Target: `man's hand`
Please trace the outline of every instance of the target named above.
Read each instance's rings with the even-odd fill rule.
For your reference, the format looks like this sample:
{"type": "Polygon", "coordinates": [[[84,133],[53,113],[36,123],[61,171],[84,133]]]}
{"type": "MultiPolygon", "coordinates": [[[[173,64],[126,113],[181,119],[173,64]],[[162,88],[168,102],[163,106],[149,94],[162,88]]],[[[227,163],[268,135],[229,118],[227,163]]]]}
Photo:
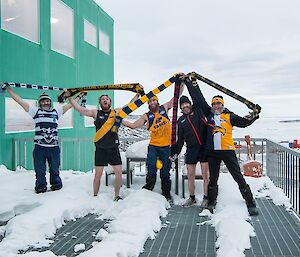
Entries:
{"type": "Polygon", "coordinates": [[[178,75],[179,80],[183,81],[184,80],[188,77],[187,75],[181,72],[179,72],[178,74],[177,72],[177,77],[178,75]]]}
{"type": "Polygon", "coordinates": [[[173,162],[179,157],[177,156],[179,155],[175,154],[174,155],[169,157],[169,159],[173,162]]]}
{"type": "Polygon", "coordinates": [[[250,113],[243,118],[245,118],[249,120],[258,119],[259,118],[259,114],[255,112],[248,112],[250,113]]]}
{"type": "Polygon", "coordinates": [[[9,88],[9,85],[7,84],[3,84],[5,83],[0,82],[0,85],[2,90],[6,90],[8,86],[9,88]]]}

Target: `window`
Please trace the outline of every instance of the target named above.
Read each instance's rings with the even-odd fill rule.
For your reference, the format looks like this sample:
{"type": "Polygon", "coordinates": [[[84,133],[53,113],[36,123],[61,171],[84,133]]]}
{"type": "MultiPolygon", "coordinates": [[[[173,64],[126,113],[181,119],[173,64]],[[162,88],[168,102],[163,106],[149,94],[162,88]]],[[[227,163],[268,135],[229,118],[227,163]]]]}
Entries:
{"type": "Polygon", "coordinates": [[[103,32],[101,31],[99,31],[99,46],[100,50],[109,55],[110,53],[110,43],[109,36],[103,32]]]}
{"type": "Polygon", "coordinates": [[[51,21],[50,19],[51,27],[51,49],[67,56],[74,58],[74,13],[72,9],[59,0],[51,0],[51,21]]]}
{"type": "MultiPolygon", "coordinates": [[[[35,127],[32,117],[24,111],[24,109],[11,98],[7,97],[5,99],[5,132],[16,132],[33,131],[35,127]]],[[[25,99],[30,105],[36,106],[37,102],[38,101],[25,99]]]]}
{"type": "Polygon", "coordinates": [[[95,47],[97,47],[97,31],[95,26],[85,19],[84,20],[84,40],[95,47]]]}
{"type": "Polygon", "coordinates": [[[39,0],[25,0],[27,1],[21,0],[1,0],[1,27],[2,29],[22,37],[36,43],[40,43],[39,18],[39,11],[40,7],[39,4],[39,0]]]}
{"type": "MultiPolygon", "coordinates": [[[[35,125],[33,120],[31,116],[24,111],[24,109],[11,98],[6,96],[5,101],[5,133],[13,132],[17,132],[34,131],[35,129],[35,125]]],[[[73,108],[61,116],[58,123],[58,128],[73,128],[73,108]]],[[[37,100],[30,100],[26,99],[24,100],[33,106],[37,106],[37,100]]],[[[60,105],[59,103],[54,103],[54,107],[60,105]]]]}
{"type": "MultiPolygon", "coordinates": [[[[74,109],[72,108],[67,111],[67,112],[62,115],[58,121],[58,127],[59,129],[64,128],[73,128],[73,116],[74,109]]],[[[61,106],[61,104],[57,102],[54,102],[54,109],[57,106],[61,106]]]]}
{"type": "MultiPolygon", "coordinates": [[[[84,116],[84,123],[85,127],[93,127],[94,125],[94,118],[90,117],[84,116]]],[[[93,105],[86,105],[86,108],[89,109],[97,109],[97,106],[93,105]]]]}

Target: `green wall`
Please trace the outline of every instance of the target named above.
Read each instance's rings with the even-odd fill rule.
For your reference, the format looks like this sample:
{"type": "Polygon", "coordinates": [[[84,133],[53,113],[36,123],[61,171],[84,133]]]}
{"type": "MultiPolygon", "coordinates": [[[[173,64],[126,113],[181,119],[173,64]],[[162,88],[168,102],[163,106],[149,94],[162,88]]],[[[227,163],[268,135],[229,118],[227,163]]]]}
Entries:
{"type": "MultiPolygon", "coordinates": [[[[74,59],[51,50],[50,45],[51,40],[50,33],[50,0],[40,0],[40,44],[33,43],[23,38],[3,30],[0,30],[0,81],[7,82],[11,82],[30,83],[44,85],[64,87],[75,87],[89,85],[109,84],[114,82],[113,19],[109,16],[92,0],[64,0],[65,3],[74,10],[74,39],[75,55],[74,59]],[[84,17],[96,26],[99,46],[99,29],[107,34],[110,39],[110,55],[108,55],[84,41],[84,17]]],[[[0,97],[0,164],[4,164],[10,169],[14,169],[14,162],[13,139],[18,138],[34,138],[34,132],[12,133],[5,133],[5,98],[2,94],[0,97]]],[[[84,127],[84,118],[74,111],[74,123],[72,129],[59,129],[59,138],[93,138],[96,129],[92,127],[88,128],[84,127]]],[[[16,93],[25,99],[36,99],[43,92],[39,90],[19,89],[14,89],[16,93]]],[[[73,164],[79,162],[75,152],[63,160],[64,168],[72,168],[73,164]]],[[[99,92],[88,93],[87,105],[96,105],[98,101],[99,92]]],[[[28,153],[24,154],[27,159],[27,168],[32,169],[31,158],[32,147],[28,146],[28,153]]],[[[55,100],[57,99],[58,91],[48,91],[49,95],[55,100]]],[[[89,155],[93,154],[93,146],[91,143],[90,146],[84,153],[89,155]]],[[[111,90],[108,94],[113,98],[113,94],[111,90]]],[[[74,150],[74,146],[70,144],[69,148],[74,150]]],[[[9,96],[6,92],[5,97],[9,96]]]]}

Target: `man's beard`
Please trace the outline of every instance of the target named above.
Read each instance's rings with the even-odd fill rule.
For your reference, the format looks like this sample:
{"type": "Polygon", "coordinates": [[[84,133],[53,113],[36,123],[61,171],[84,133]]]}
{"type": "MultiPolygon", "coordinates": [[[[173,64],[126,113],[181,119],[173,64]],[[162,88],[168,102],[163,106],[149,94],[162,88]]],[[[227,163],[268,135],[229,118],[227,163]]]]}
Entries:
{"type": "Polygon", "coordinates": [[[48,104],[44,105],[40,105],[40,107],[42,110],[46,110],[46,111],[50,110],[51,106],[51,104],[48,105],[48,104]]]}
{"type": "Polygon", "coordinates": [[[190,114],[191,112],[191,108],[190,107],[186,107],[182,109],[182,113],[186,115],[190,114]]]}
{"type": "Polygon", "coordinates": [[[111,107],[111,104],[107,104],[105,105],[99,104],[101,105],[101,109],[104,111],[108,111],[111,107]]]}
{"type": "Polygon", "coordinates": [[[224,111],[224,106],[223,108],[217,109],[216,110],[212,109],[212,110],[214,114],[219,115],[224,111]]]}
{"type": "Polygon", "coordinates": [[[159,105],[158,104],[156,105],[152,106],[154,105],[149,105],[149,110],[152,112],[158,112],[159,108],[159,105]]]}

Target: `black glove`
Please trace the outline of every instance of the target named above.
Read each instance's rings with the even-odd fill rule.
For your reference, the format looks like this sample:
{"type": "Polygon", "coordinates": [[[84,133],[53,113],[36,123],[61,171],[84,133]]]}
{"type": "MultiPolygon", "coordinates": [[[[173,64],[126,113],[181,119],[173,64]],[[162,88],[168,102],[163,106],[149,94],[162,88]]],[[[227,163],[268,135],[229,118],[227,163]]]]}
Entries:
{"type": "Polygon", "coordinates": [[[6,84],[5,84],[1,82],[0,81],[0,85],[2,90],[6,90],[7,86],[10,86],[6,84]]]}
{"type": "Polygon", "coordinates": [[[254,120],[259,118],[259,114],[255,112],[248,112],[250,113],[243,118],[245,118],[249,120],[254,120]]]}

